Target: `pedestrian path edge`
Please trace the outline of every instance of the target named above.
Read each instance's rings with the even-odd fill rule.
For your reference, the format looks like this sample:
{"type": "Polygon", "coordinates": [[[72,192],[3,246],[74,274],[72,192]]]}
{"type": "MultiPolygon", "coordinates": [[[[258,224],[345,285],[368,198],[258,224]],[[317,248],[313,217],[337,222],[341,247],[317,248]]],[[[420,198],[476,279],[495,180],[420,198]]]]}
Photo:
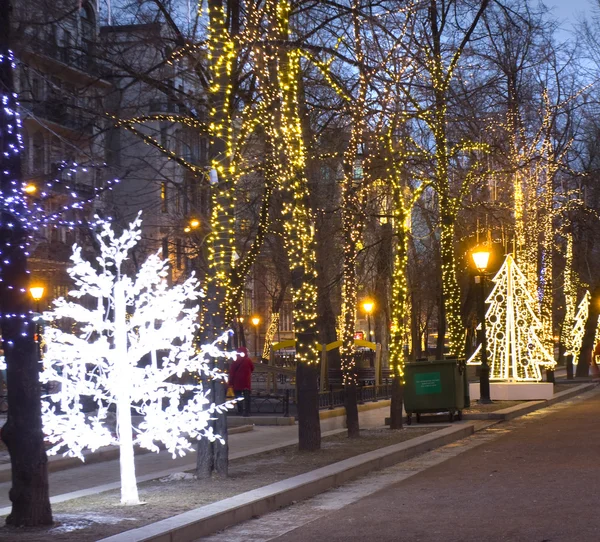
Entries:
{"type": "Polygon", "coordinates": [[[165,519],[161,521],[105,538],[101,542],[181,542],[192,541],[249,519],[289,505],[293,502],[309,498],[375,470],[380,470],[435,448],[440,447],[473,434],[475,430],[475,422],[463,422],[414,439],[369,452],[284,480],[165,519]]]}
{"type": "MultiPolygon", "coordinates": [[[[50,473],[65,470],[85,464],[90,464],[114,460],[119,458],[119,446],[107,446],[93,452],[84,453],[85,462],[82,462],[79,458],[59,455],[60,456],[53,456],[48,458],[48,472],[50,473]]],[[[12,479],[11,472],[11,461],[0,465],[0,483],[8,482],[12,479]]],[[[233,434],[248,432],[254,429],[253,425],[248,424],[229,428],[228,433],[233,434]]],[[[150,450],[137,447],[135,449],[135,455],[140,455],[150,453],[150,450]]]]}
{"type": "Polygon", "coordinates": [[[414,439],[359,455],[307,473],[284,480],[165,519],[158,522],[117,534],[98,542],[190,542],[250,519],[289,505],[296,501],[306,499],[376,470],[380,470],[425,452],[464,438],[493,424],[521,416],[570,398],[597,387],[595,383],[578,385],[572,389],[557,393],[552,399],[518,405],[496,412],[500,415],[497,419],[489,418],[484,421],[465,421],[414,439]]]}

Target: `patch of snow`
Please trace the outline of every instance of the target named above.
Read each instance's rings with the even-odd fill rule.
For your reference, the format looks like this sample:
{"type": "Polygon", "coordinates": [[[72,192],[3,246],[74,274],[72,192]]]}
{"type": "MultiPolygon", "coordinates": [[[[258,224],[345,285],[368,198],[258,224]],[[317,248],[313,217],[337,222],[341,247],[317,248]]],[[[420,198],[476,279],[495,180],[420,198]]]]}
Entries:
{"type": "Polygon", "coordinates": [[[169,482],[185,480],[196,480],[196,476],[193,473],[179,472],[177,473],[173,473],[165,477],[158,479],[162,482],[169,482]]]}

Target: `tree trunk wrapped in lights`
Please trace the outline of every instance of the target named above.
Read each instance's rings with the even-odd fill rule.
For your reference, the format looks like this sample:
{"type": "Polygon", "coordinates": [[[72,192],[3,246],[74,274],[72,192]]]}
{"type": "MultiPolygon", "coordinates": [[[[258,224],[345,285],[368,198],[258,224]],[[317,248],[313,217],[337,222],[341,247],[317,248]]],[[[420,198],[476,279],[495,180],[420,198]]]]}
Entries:
{"type": "Polygon", "coordinates": [[[435,146],[430,155],[435,164],[434,183],[439,199],[439,215],[442,286],[442,313],[445,317],[446,322],[440,326],[439,340],[443,341],[445,329],[448,337],[449,354],[456,357],[462,356],[464,352],[464,326],[462,320],[460,290],[457,278],[457,263],[455,251],[455,226],[461,201],[465,194],[467,180],[458,187],[453,186],[450,174],[450,160],[462,152],[488,149],[487,145],[464,141],[451,146],[447,136],[449,121],[447,110],[450,96],[450,87],[456,73],[456,69],[464,51],[490,1],[485,0],[472,8],[467,6],[459,33],[453,28],[458,41],[455,48],[450,51],[444,50],[451,41],[448,36],[452,18],[447,17],[448,9],[457,9],[459,2],[444,3],[433,0],[425,5],[427,12],[427,20],[426,38],[430,44],[425,50],[426,56],[424,62],[429,79],[430,107],[423,106],[415,96],[409,94],[410,103],[416,109],[418,118],[428,126],[435,146]]]}
{"type": "Polygon", "coordinates": [[[356,171],[357,161],[364,159],[360,150],[364,148],[367,129],[366,122],[367,107],[366,103],[368,82],[364,56],[358,2],[353,2],[352,22],[354,45],[359,72],[358,93],[356,98],[351,98],[350,109],[352,123],[350,141],[344,154],[341,211],[342,217],[343,249],[342,280],[342,328],[341,339],[342,345],[340,349],[342,376],[345,394],[346,423],[349,437],[354,438],[359,436],[359,421],[357,399],[357,382],[354,340],[357,306],[357,286],[356,269],[359,244],[366,220],[364,195],[365,191],[364,164],[360,163],[358,175],[356,171]]]}
{"type": "Polygon", "coordinates": [[[22,138],[19,132],[21,124],[17,109],[16,96],[13,92],[13,71],[16,61],[9,47],[11,3],[7,0],[0,0],[0,11],[0,183],[0,322],[6,365],[8,404],[8,418],[1,431],[1,436],[8,449],[11,459],[12,486],[10,490],[12,509],[6,520],[7,524],[15,526],[38,526],[51,524],[53,520],[49,497],[47,459],[43,441],[40,401],[39,368],[29,294],[29,277],[27,269],[30,219],[27,202],[24,197],[21,167],[22,138]]]}
{"type": "Polygon", "coordinates": [[[317,348],[316,323],[316,305],[317,301],[315,255],[314,221],[309,203],[308,184],[306,173],[306,154],[299,108],[300,52],[289,43],[289,25],[290,1],[268,0],[264,7],[268,37],[267,44],[256,52],[264,58],[265,68],[259,76],[260,83],[267,113],[263,123],[265,129],[267,153],[265,168],[277,181],[277,185],[282,197],[282,210],[284,241],[290,267],[296,344],[298,402],[299,449],[312,450],[320,448],[320,423],[318,411],[318,362],[320,358],[317,348]],[[270,40],[280,44],[277,49],[269,44],[270,40]]]}
{"type": "Polygon", "coordinates": [[[203,374],[216,381],[226,378],[222,372],[209,366],[208,359],[225,356],[216,343],[227,343],[227,333],[212,343],[197,347],[194,338],[198,325],[198,301],[202,295],[196,277],[189,278],[182,284],[171,287],[167,286],[168,262],[152,254],[141,267],[135,279],[126,274],[126,262],[130,252],[141,238],[140,223],[139,217],[118,238],[107,224],[98,236],[101,255],[97,258],[98,270],[81,257],[81,247],[75,248],[69,273],[76,287],[69,295],[73,300],[59,299],[43,317],[52,323],[68,317],[77,323],[77,333],[64,332],[59,326],[47,326],[46,333],[47,348],[41,379],[43,383],[56,382],[60,390],[43,399],[43,422],[48,441],[54,445],[48,452],[53,454],[64,450],[65,454],[83,459],[82,449],[94,450],[107,445],[118,445],[120,449],[121,503],[125,505],[139,504],[134,459],[134,443],[157,453],[159,441],[174,457],[192,451],[195,441],[204,438],[226,444],[221,436],[214,433],[210,420],[233,406],[231,401],[216,406],[210,391],[199,384],[178,383],[182,379],[203,374]],[[84,413],[81,402],[85,396],[97,406],[94,412],[84,413]],[[96,305],[91,309],[76,301],[85,297],[94,299],[96,305]],[[143,419],[134,427],[132,423],[132,410],[143,419]],[[116,425],[112,425],[110,407],[116,407],[116,425]]]}
{"type": "Polygon", "coordinates": [[[393,154],[394,146],[393,136],[391,130],[387,135],[387,145],[390,156],[398,155],[388,170],[391,181],[393,210],[393,229],[395,236],[395,244],[392,280],[392,311],[391,334],[389,360],[392,371],[393,382],[392,397],[390,415],[390,429],[397,429],[402,428],[402,411],[404,375],[404,366],[406,362],[405,346],[408,341],[410,325],[410,319],[408,289],[408,254],[409,238],[411,231],[411,213],[416,202],[426,188],[425,182],[411,191],[404,181],[402,169],[405,163],[401,150],[393,154]]]}
{"type": "MultiPolygon", "coordinates": [[[[208,62],[211,79],[208,89],[209,111],[208,131],[210,138],[209,154],[211,161],[210,183],[212,188],[211,195],[211,231],[208,240],[209,254],[208,297],[204,313],[205,325],[203,331],[212,335],[221,333],[235,325],[238,319],[245,278],[248,274],[261,248],[268,225],[272,190],[272,181],[266,179],[256,235],[250,248],[241,260],[234,261],[235,243],[235,231],[236,185],[240,175],[238,167],[241,156],[241,148],[258,123],[259,113],[247,107],[239,119],[235,116],[234,91],[239,74],[237,65],[241,42],[239,18],[239,0],[209,0],[207,4],[208,16],[208,62]]],[[[228,451],[226,447],[215,446],[209,441],[200,441],[198,445],[197,470],[198,477],[209,477],[213,471],[225,477],[228,471],[228,451]]],[[[221,415],[214,421],[215,431],[227,435],[226,417],[221,415]]],[[[225,389],[219,385],[210,384],[217,399],[224,400],[225,389]]],[[[222,359],[216,362],[222,372],[226,368],[222,359]]]]}

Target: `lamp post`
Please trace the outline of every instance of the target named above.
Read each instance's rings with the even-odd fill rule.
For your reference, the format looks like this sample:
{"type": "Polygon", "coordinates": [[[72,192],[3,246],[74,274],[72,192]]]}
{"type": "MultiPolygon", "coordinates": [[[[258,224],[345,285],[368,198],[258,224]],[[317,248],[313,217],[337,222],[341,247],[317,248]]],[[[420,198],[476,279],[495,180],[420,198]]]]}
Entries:
{"type": "Polygon", "coordinates": [[[41,329],[40,318],[41,320],[40,307],[40,301],[44,294],[45,288],[42,286],[34,286],[29,289],[32,297],[36,303],[36,311],[38,315],[36,321],[36,325],[35,330],[37,341],[37,361],[41,361],[42,357],[41,352],[41,336],[40,338],[41,329]]]}
{"type": "Polygon", "coordinates": [[[255,331],[255,355],[257,359],[259,355],[258,350],[258,341],[259,337],[258,333],[260,321],[260,317],[254,315],[251,319],[252,324],[254,325],[255,331]]]}
{"type": "Polygon", "coordinates": [[[367,316],[368,330],[368,340],[371,341],[371,329],[370,316],[374,308],[374,302],[370,299],[366,299],[362,304],[363,309],[367,316]]]}
{"type": "Polygon", "coordinates": [[[480,285],[479,316],[481,324],[480,334],[481,354],[480,387],[480,403],[491,403],[489,374],[490,370],[487,357],[487,344],[485,314],[485,274],[488,266],[490,251],[483,248],[473,252],[472,256],[474,263],[479,275],[475,277],[475,281],[480,285]]]}

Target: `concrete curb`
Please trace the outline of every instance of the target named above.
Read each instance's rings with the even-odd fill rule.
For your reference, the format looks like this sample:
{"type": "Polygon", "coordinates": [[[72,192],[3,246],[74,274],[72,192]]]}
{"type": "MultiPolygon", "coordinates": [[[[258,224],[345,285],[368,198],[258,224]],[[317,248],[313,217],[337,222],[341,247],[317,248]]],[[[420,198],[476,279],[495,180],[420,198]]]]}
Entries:
{"type": "MultiPolygon", "coordinates": [[[[392,400],[386,399],[379,400],[358,405],[358,412],[364,412],[390,406],[392,400]]],[[[325,420],[346,415],[345,407],[339,407],[328,410],[319,411],[319,416],[320,420],[325,420]]]]}
{"type": "MultiPolygon", "coordinates": [[[[85,460],[85,464],[90,464],[114,460],[119,458],[119,448],[116,446],[108,446],[100,449],[94,452],[84,454],[85,460]]],[[[48,472],[56,472],[69,469],[75,467],[81,466],[82,462],[79,458],[73,457],[53,456],[48,458],[48,472]]],[[[9,462],[0,466],[0,483],[9,482],[11,479],[11,464],[9,462]]],[[[254,425],[246,425],[229,428],[228,433],[233,434],[242,433],[254,430],[254,425]]],[[[142,455],[150,452],[150,450],[139,448],[135,448],[135,455],[142,455]]]]}
{"type": "Polygon", "coordinates": [[[228,423],[231,423],[230,428],[240,427],[240,425],[251,424],[258,426],[281,426],[294,425],[296,421],[296,418],[292,416],[284,417],[286,416],[277,416],[260,416],[238,417],[233,416],[228,419],[228,423]]]}
{"type": "Polygon", "coordinates": [[[494,420],[507,421],[515,418],[552,405],[595,388],[597,386],[596,382],[575,386],[571,389],[556,393],[551,399],[539,401],[531,401],[493,412],[476,414],[467,414],[463,415],[463,419],[468,420],[494,420]]]}
{"type": "Polygon", "coordinates": [[[202,507],[140,528],[128,531],[103,539],[98,542],[188,542],[286,506],[293,502],[311,497],[373,471],[385,468],[430,450],[469,436],[498,422],[515,418],[554,404],[595,388],[597,384],[584,384],[556,394],[552,399],[519,405],[488,414],[482,421],[460,422],[427,435],[360,455],[337,463],[202,507]]]}
{"type": "Polygon", "coordinates": [[[297,476],[189,511],[146,526],[121,533],[104,539],[99,542],[181,542],[192,541],[254,517],[262,515],[288,505],[295,501],[306,499],[373,471],[382,469],[430,450],[442,446],[473,434],[475,430],[475,423],[460,423],[408,441],[376,450],[297,476]]]}

